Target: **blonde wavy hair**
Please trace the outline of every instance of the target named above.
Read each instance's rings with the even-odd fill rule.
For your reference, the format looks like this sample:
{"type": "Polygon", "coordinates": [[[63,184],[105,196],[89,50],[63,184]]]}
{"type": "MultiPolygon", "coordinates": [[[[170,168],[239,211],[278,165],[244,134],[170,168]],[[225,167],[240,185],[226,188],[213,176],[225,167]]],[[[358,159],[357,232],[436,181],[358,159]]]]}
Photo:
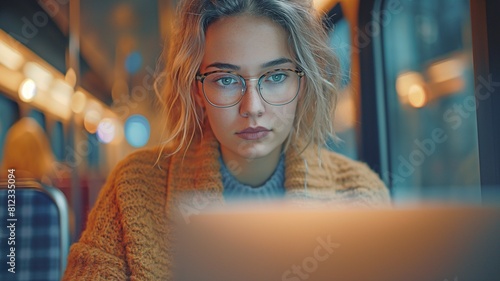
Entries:
{"type": "Polygon", "coordinates": [[[52,175],[52,169],[55,159],[51,149],[49,140],[44,131],[37,122],[37,121],[29,117],[25,117],[16,122],[9,130],[6,135],[4,146],[3,172],[7,169],[15,169],[17,174],[22,177],[26,177],[38,179],[50,178],[52,175]]]}
{"type": "Polygon", "coordinates": [[[164,145],[168,146],[169,154],[174,154],[182,150],[186,150],[195,138],[201,137],[204,118],[201,105],[196,102],[196,78],[204,53],[206,31],[209,25],[221,18],[245,14],[260,17],[267,17],[284,28],[288,35],[289,45],[295,56],[294,62],[305,74],[306,80],[302,94],[299,98],[293,126],[285,145],[286,150],[292,143],[301,153],[309,144],[323,146],[328,137],[335,137],[332,125],[337,99],[337,84],[340,71],[337,60],[327,42],[328,36],[319,16],[312,6],[311,1],[303,0],[183,0],[179,5],[177,11],[177,20],[173,26],[174,30],[167,53],[162,88],[158,93],[163,103],[166,124],[164,145]]]}

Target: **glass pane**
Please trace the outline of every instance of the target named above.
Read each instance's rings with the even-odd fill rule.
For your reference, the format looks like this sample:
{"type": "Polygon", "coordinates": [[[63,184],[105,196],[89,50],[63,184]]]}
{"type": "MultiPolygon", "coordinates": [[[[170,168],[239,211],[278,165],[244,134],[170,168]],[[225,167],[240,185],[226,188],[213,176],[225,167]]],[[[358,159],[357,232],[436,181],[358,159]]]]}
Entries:
{"type": "Polygon", "coordinates": [[[470,12],[468,0],[424,0],[420,1],[400,0],[398,9],[394,9],[394,1],[385,1],[384,11],[393,11],[382,23],[383,29],[383,45],[388,118],[388,135],[390,151],[390,172],[383,176],[391,179],[392,189],[395,197],[411,194],[412,198],[444,196],[440,199],[480,200],[479,161],[478,150],[471,43],[470,12]]]}

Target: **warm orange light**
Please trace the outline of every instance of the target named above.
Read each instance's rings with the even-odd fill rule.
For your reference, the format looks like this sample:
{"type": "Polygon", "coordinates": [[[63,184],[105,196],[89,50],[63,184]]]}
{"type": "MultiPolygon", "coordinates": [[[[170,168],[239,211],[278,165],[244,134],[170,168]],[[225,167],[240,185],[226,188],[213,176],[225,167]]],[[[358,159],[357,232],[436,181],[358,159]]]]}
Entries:
{"type": "Polygon", "coordinates": [[[77,82],[77,78],[75,70],[73,68],[69,68],[65,76],[65,80],[71,87],[75,87],[77,82]]]}
{"type": "Polygon", "coordinates": [[[39,64],[34,62],[27,62],[24,66],[23,71],[24,75],[28,78],[32,79],[36,84],[38,88],[44,91],[47,91],[50,87],[52,83],[53,79],[53,76],[50,71],[43,67],[39,64]]]}
{"type": "Polygon", "coordinates": [[[71,108],[73,111],[73,112],[77,114],[82,113],[85,107],[87,100],[87,96],[86,98],[85,94],[80,91],[76,91],[73,95],[72,97],[71,104],[71,108]]]}
{"type": "Polygon", "coordinates": [[[410,87],[409,91],[408,98],[410,105],[416,108],[420,108],[426,105],[427,99],[426,92],[423,86],[419,84],[415,84],[410,87]]]}
{"type": "Polygon", "coordinates": [[[466,66],[464,61],[458,57],[454,57],[436,62],[429,66],[428,73],[430,77],[434,83],[439,83],[444,82],[455,79],[461,77],[464,71],[466,66]]]}
{"type": "Polygon", "coordinates": [[[19,88],[19,96],[22,101],[27,102],[32,102],[35,97],[37,93],[37,86],[34,81],[28,78],[21,83],[21,84],[19,88]]]}
{"type": "Polygon", "coordinates": [[[467,68],[467,57],[460,54],[456,54],[446,59],[440,60],[431,64],[428,68],[427,71],[432,88],[433,98],[438,98],[452,94],[458,93],[464,90],[466,83],[464,79],[464,74],[467,68]]]}
{"type": "Polygon", "coordinates": [[[103,116],[103,110],[102,105],[98,102],[93,100],[89,100],[87,104],[87,109],[84,118],[84,126],[86,130],[90,133],[95,133],[97,130],[99,123],[101,120],[103,116]]]}
{"type": "Polygon", "coordinates": [[[24,62],[23,56],[18,52],[5,43],[1,41],[0,42],[0,64],[4,65],[8,68],[12,70],[17,70],[21,67],[24,62]]]}
{"type": "Polygon", "coordinates": [[[101,119],[101,116],[99,112],[93,109],[87,111],[84,118],[84,126],[87,131],[92,134],[97,132],[98,125],[101,119]]]}
{"type": "Polygon", "coordinates": [[[399,97],[401,98],[405,98],[409,95],[409,91],[412,85],[419,84],[425,84],[424,79],[422,75],[418,72],[412,71],[408,71],[410,72],[406,72],[399,75],[396,81],[396,89],[399,97]]]}
{"type": "Polygon", "coordinates": [[[55,79],[53,83],[52,84],[50,91],[51,95],[52,98],[66,108],[70,107],[73,91],[73,87],[71,86],[65,81],[61,79],[55,79]]]}

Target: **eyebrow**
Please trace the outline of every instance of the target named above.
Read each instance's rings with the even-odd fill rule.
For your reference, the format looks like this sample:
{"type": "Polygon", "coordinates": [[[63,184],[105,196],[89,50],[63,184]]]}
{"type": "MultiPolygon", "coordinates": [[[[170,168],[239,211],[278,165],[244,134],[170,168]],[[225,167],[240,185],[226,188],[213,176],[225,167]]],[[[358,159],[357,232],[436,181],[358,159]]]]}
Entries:
{"type": "MultiPolygon", "coordinates": [[[[227,63],[216,62],[211,64],[206,67],[207,68],[213,67],[221,69],[228,69],[236,71],[242,69],[239,66],[227,63]]],[[[293,61],[287,58],[279,58],[265,63],[261,65],[261,68],[267,68],[287,63],[293,63],[293,61]]]]}
{"type": "Polygon", "coordinates": [[[278,58],[280,59],[273,60],[269,62],[267,62],[261,65],[262,68],[266,68],[283,64],[288,63],[293,63],[292,60],[291,60],[287,58],[278,58]]]}

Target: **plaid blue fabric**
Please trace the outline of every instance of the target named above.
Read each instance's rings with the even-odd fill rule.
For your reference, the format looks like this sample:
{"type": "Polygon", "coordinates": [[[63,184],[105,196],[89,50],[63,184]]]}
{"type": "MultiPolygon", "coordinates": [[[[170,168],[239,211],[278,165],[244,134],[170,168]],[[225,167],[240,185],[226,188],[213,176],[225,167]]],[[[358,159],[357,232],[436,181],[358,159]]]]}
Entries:
{"type": "Polygon", "coordinates": [[[61,239],[59,215],[58,210],[55,204],[49,196],[41,191],[32,189],[17,188],[15,194],[15,217],[17,220],[15,223],[15,274],[8,271],[9,265],[9,260],[8,255],[12,246],[8,245],[8,238],[11,231],[6,227],[11,223],[7,221],[8,217],[8,213],[7,206],[8,198],[6,189],[0,189],[0,222],[1,226],[0,239],[0,280],[39,281],[61,280],[62,275],[60,267],[61,267],[61,239]]]}

